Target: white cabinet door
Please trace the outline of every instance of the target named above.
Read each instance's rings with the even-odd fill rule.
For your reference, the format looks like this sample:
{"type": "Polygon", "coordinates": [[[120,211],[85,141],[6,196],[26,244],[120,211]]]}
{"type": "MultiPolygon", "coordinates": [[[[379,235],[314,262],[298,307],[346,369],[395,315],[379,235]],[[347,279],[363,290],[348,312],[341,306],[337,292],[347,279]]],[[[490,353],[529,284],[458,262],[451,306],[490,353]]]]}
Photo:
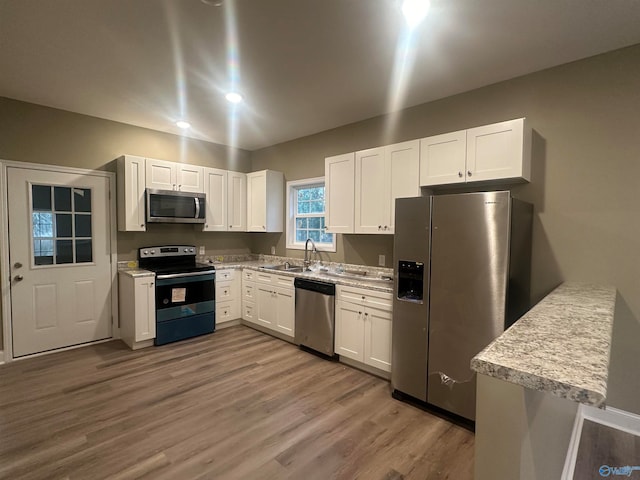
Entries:
{"type": "Polygon", "coordinates": [[[390,234],[394,234],[395,216],[395,200],[399,198],[416,197],[421,195],[419,182],[420,162],[420,144],[419,140],[414,140],[397,144],[391,145],[385,147],[385,155],[387,163],[387,177],[390,184],[390,219],[389,228],[382,233],[390,234]]]}
{"type": "Polygon", "coordinates": [[[135,340],[138,342],[155,338],[156,334],[155,301],[155,289],[154,285],[155,277],[149,276],[134,279],[135,291],[134,295],[135,299],[135,340]]]}
{"type": "Polygon", "coordinates": [[[145,159],[142,157],[125,155],[117,159],[117,197],[118,231],[146,231],[145,210],[145,159]]]}
{"type": "Polygon", "coordinates": [[[268,170],[247,174],[247,231],[258,232],[282,232],[284,223],[283,219],[284,211],[284,178],[282,173],[268,170]]]}
{"type": "Polygon", "coordinates": [[[365,344],[364,349],[364,363],[385,371],[391,372],[391,347],[392,313],[389,311],[381,310],[367,307],[364,313],[364,322],[365,326],[364,337],[365,344]]]}
{"type": "Polygon", "coordinates": [[[147,158],[145,163],[146,167],[145,176],[147,188],[165,190],[177,190],[177,163],[172,162],[147,158]]]}
{"type": "Polygon", "coordinates": [[[184,164],[176,164],[177,174],[176,173],[177,190],[186,192],[199,193],[204,192],[204,167],[184,164]]]}
{"type": "Polygon", "coordinates": [[[420,186],[428,186],[458,183],[464,183],[466,180],[466,130],[428,137],[420,140],[420,186]]]}
{"type": "Polygon", "coordinates": [[[387,166],[384,147],[379,147],[362,151],[356,152],[355,157],[355,233],[382,233],[389,228],[390,218],[389,183],[387,173],[387,166]]]}
{"type": "Polygon", "coordinates": [[[247,198],[247,178],[245,173],[229,171],[227,174],[227,209],[228,231],[247,231],[247,226],[246,220],[247,208],[246,204],[247,198]]]}
{"type": "Polygon", "coordinates": [[[335,353],[362,362],[364,361],[364,334],[363,307],[347,302],[337,301],[335,305],[335,353]]]}
{"type": "Polygon", "coordinates": [[[256,284],[256,291],[257,295],[256,304],[257,313],[256,318],[258,324],[271,329],[274,329],[277,322],[277,294],[275,294],[271,286],[256,284]]]}
{"type": "Polygon", "coordinates": [[[274,290],[276,295],[277,311],[275,327],[275,330],[290,337],[294,337],[295,331],[295,298],[294,290],[288,288],[276,287],[274,290]]]}
{"type": "Polygon", "coordinates": [[[206,213],[203,231],[227,231],[227,171],[219,169],[205,168],[204,173],[205,182],[204,185],[204,192],[206,196],[206,213]]]}
{"type": "Polygon", "coordinates": [[[341,155],[325,158],[325,201],[326,221],[327,231],[331,233],[354,233],[355,184],[355,153],[349,153],[341,155]]]}
{"type": "Polygon", "coordinates": [[[479,127],[467,130],[467,146],[466,150],[467,164],[467,182],[514,178],[521,178],[528,181],[530,177],[530,155],[531,147],[530,130],[525,130],[525,118],[513,120],[479,127]]]}

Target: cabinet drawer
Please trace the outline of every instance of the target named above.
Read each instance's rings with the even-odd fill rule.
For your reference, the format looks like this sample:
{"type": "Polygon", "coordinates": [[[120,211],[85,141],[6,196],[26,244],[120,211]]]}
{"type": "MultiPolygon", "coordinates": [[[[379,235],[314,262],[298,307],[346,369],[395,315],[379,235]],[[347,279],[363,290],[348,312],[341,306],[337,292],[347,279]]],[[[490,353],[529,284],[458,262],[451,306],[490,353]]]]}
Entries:
{"type": "Polygon", "coordinates": [[[230,281],[236,278],[236,271],[234,270],[216,270],[216,282],[220,281],[218,282],[230,281]]]}
{"type": "Polygon", "coordinates": [[[231,281],[227,282],[220,282],[216,281],[216,286],[215,284],[216,292],[216,301],[220,301],[231,300],[239,298],[237,290],[237,284],[231,281]]]}
{"type": "Polygon", "coordinates": [[[238,301],[226,301],[222,302],[216,302],[216,324],[222,323],[240,318],[240,307],[238,301]]]}
{"type": "Polygon", "coordinates": [[[244,283],[242,287],[242,300],[245,301],[255,302],[256,296],[256,288],[254,283],[244,283]]]}
{"type": "Polygon", "coordinates": [[[272,275],[272,282],[274,285],[286,287],[293,287],[295,278],[294,276],[274,275],[272,275]]]}
{"type": "Polygon", "coordinates": [[[243,302],[242,307],[242,319],[248,321],[252,322],[256,322],[256,310],[255,303],[251,302],[243,302]]]}
{"type": "Polygon", "coordinates": [[[243,280],[254,281],[255,281],[255,275],[257,272],[253,270],[245,269],[242,272],[242,276],[243,280]]]}
{"type": "Polygon", "coordinates": [[[337,299],[353,303],[364,306],[370,306],[390,311],[392,310],[392,294],[383,292],[354,287],[350,287],[339,285],[336,288],[337,299]]]}
{"type": "Polygon", "coordinates": [[[272,274],[263,272],[256,272],[255,279],[258,282],[264,284],[272,284],[273,282],[273,278],[272,274]]]}

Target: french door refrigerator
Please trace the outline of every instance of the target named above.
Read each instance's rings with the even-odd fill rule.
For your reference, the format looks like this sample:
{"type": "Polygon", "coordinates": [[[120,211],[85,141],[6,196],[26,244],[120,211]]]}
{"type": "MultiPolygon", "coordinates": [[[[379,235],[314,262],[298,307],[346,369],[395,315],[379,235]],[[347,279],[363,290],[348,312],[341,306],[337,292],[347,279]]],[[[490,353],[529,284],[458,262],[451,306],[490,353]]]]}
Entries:
{"type": "Polygon", "coordinates": [[[529,307],[532,205],[512,198],[508,191],[440,195],[396,200],[394,252],[395,278],[394,317],[392,336],[392,387],[395,394],[405,394],[469,420],[475,421],[476,376],[470,368],[470,360],[524,313],[529,307]]]}

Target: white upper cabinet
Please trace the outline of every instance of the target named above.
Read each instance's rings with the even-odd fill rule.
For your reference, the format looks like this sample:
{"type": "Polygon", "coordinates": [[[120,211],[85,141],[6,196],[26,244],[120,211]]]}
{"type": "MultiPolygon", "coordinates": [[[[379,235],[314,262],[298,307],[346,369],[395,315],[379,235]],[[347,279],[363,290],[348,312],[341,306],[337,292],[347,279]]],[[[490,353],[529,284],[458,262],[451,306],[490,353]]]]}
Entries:
{"type": "Polygon", "coordinates": [[[413,197],[420,195],[419,177],[419,154],[420,144],[418,140],[415,140],[356,152],[355,157],[355,233],[371,233],[394,234],[394,214],[396,198],[413,197]]]}
{"type": "Polygon", "coordinates": [[[148,158],[146,160],[146,184],[147,188],[164,190],[171,190],[200,193],[204,191],[204,167],[190,165],[148,158]]]}
{"type": "Polygon", "coordinates": [[[282,232],[284,224],[283,218],[284,212],[284,178],[282,173],[269,170],[264,170],[247,174],[247,231],[254,232],[282,232]]]}
{"type": "Polygon", "coordinates": [[[117,158],[117,199],[118,231],[146,231],[146,226],[144,205],[145,207],[145,159],[142,157],[127,155],[117,158]]]}
{"type": "Polygon", "coordinates": [[[457,183],[482,182],[494,182],[503,180],[530,181],[531,129],[526,126],[526,118],[512,120],[422,139],[420,143],[420,186],[433,186],[457,183]]]}
{"type": "Polygon", "coordinates": [[[526,127],[525,119],[521,118],[467,130],[467,181],[480,181],[506,179],[520,179],[530,181],[531,129],[526,127]]]}
{"type": "Polygon", "coordinates": [[[389,186],[384,147],[355,152],[355,233],[383,233],[384,227],[388,227],[390,222],[389,199],[389,186]]]}
{"type": "Polygon", "coordinates": [[[245,173],[229,171],[227,173],[227,218],[229,231],[247,231],[247,176],[245,173]]]}
{"type": "Polygon", "coordinates": [[[205,223],[203,227],[203,231],[227,231],[227,184],[228,172],[225,170],[210,168],[204,168],[204,192],[206,196],[206,208],[205,223]]]}
{"type": "Polygon", "coordinates": [[[350,153],[341,155],[325,158],[325,207],[327,231],[331,233],[354,233],[355,165],[355,153],[350,153]]]}
{"type": "Polygon", "coordinates": [[[466,130],[423,138],[420,142],[420,185],[425,186],[440,185],[456,183],[464,183],[466,179],[466,130]]]}

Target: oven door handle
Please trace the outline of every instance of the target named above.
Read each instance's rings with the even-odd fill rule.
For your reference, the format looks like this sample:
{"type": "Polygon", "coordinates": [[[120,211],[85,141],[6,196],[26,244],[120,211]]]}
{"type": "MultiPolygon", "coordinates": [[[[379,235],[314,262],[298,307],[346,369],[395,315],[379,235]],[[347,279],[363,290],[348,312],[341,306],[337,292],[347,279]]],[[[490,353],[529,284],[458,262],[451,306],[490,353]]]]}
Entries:
{"type": "Polygon", "coordinates": [[[168,274],[156,275],[156,279],[159,280],[177,278],[186,277],[190,277],[202,275],[209,275],[215,273],[215,270],[211,270],[209,271],[204,271],[192,272],[182,273],[168,274]]]}
{"type": "Polygon", "coordinates": [[[194,218],[198,219],[200,214],[200,203],[199,198],[195,197],[194,199],[195,203],[195,216],[194,218]]]}

